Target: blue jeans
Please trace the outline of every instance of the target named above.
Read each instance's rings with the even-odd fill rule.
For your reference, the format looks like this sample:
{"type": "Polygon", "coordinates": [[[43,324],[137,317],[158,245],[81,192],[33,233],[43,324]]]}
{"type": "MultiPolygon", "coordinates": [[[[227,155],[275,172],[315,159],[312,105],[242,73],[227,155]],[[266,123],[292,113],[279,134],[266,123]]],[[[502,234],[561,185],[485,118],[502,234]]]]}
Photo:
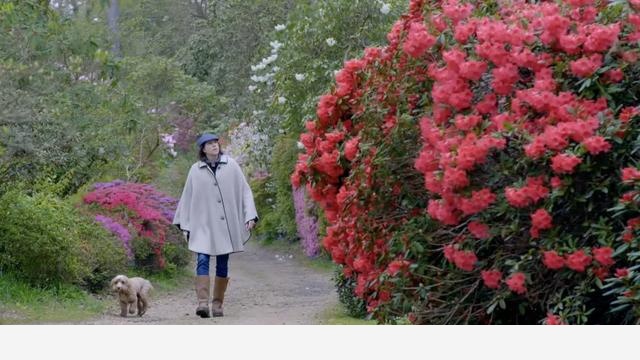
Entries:
{"type": "MultiPolygon", "coordinates": [[[[197,263],[196,272],[198,276],[202,275],[209,276],[209,269],[210,255],[206,254],[198,253],[197,256],[197,263]]],[[[229,254],[222,255],[216,255],[216,276],[226,278],[228,275],[228,266],[229,254]]]]}

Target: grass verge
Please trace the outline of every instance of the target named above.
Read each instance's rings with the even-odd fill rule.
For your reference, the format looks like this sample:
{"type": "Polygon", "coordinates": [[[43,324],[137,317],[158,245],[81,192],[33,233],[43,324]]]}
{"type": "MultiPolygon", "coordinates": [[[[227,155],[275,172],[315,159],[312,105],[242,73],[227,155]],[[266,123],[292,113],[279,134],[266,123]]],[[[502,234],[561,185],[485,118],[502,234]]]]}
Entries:
{"type": "MultiPolygon", "coordinates": [[[[107,308],[113,304],[114,295],[107,289],[97,294],[91,294],[76,287],[69,285],[47,288],[35,288],[9,275],[3,274],[0,278],[0,324],[41,324],[74,323],[85,321],[103,314],[107,308]]],[[[187,267],[169,272],[151,275],[133,273],[128,276],[142,276],[152,282],[156,296],[188,286],[193,280],[192,272],[187,267]]]]}
{"type": "Polygon", "coordinates": [[[99,314],[105,309],[107,301],[104,297],[91,295],[73,286],[62,286],[42,289],[33,287],[20,281],[9,275],[3,274],[0,278],[0,324],[34,324],[83,321],[99,314]]]}
{"type": "Polygon", "coordinates": [[[322,314],[321,319],[321,324],[326,325],[375,325],[377,324],[375,320],[371,320],[354,318],[348,315],[344,307],[340,303],[334,307],[328,309],[322,314]]]}

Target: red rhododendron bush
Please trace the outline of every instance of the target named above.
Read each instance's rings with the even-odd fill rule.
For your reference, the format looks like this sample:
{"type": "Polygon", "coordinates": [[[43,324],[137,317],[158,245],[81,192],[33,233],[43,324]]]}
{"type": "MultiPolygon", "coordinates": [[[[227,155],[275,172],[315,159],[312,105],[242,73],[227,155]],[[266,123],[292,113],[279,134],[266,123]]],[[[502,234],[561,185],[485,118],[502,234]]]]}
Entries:
{"type": "Polygon", "coordinates": [[[379,321],[393,321],[404,314],[413,323],[636,323],[640,314],[638,231],[640,220],[638,212],[640,173],[636,168],[639,143],[637,97],[640,92],[639,41],[640,37],[640,2],[579,0],[528,3],[523,1],[411,1],[409,11],[390,30],[388,47],[366,49],[362,58],[348,61],[336,75],[336,88],[319,99],[316,120],[310,121],[300,139],[305,146],[291,179],[295,187],[305,184],[310,194],[323,208],[329,224],[323,245],[347,277],[356,280],[355,294],[365,300],[369,310],[379,321]]]}

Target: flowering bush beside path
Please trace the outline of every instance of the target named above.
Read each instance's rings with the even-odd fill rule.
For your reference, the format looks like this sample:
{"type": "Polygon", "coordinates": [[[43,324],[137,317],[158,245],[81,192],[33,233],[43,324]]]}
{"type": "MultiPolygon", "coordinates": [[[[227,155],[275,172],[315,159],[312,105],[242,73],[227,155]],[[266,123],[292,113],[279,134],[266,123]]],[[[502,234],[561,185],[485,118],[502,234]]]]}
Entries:
{"type": "Polygon", "coordinates": [[[294,187],[305,183],[312,198],[321,206],[331,226],[322,242],[347,277],[357,281],[356,293],[380,321],[394,321],[403,316],[414,323],[634,323],[640,315],[638,306],[637,208],[635,154],[638,149],[637,103],[640,26],[640,2],[577,0],[550,3],[411,0],[409,10],[390,30],[387,47],[366,49],[363,57],[346,61],[336,76],[335,89],[319,98],[315,120],[308,122],[300,140],[305,146],[291,178],[294,187]]]}

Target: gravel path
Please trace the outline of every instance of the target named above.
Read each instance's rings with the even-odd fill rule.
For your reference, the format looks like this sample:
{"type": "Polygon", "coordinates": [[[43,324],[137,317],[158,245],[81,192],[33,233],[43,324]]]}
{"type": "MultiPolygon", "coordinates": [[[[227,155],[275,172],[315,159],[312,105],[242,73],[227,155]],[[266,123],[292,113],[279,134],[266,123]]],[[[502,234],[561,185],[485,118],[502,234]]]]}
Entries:
{"type": "MultiPolygon", "coordinates": [[[[226,294],[224,308],[225,317],[202,319],[195,315],[196,299],[192,283],[166,294],[152,296],[150,308],[144,316],[123,318],[119,317],[119,307],[114,296],[113,305],[99,318],[81,323],[84,324],[227,324],[249,324],[253,325],[274,324],[321,324],[323,312],[336,306],[338,302],[336,292],[329,274],[308,268],[302,265],[291,255],[278,253],[250,243],[245,252],[231,255],[229,263],[230,280],[226,294]]],[[[215,260],[212,260],[211,269],[215,269],[215,260]]]]}

